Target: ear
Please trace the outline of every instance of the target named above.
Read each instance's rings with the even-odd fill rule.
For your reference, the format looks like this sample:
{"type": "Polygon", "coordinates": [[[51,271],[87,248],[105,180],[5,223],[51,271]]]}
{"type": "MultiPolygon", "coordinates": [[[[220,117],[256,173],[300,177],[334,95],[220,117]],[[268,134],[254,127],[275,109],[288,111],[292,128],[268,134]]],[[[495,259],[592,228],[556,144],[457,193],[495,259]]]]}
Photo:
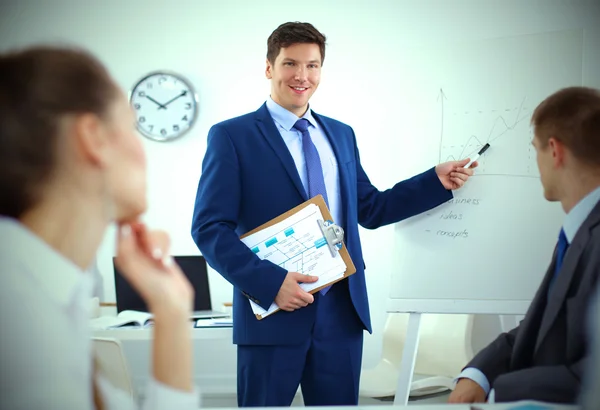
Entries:
{"type": "Polygon", "coordinates": [[[553,160],[554,167],[557,168],[564,166],[566,152],[566,148],[564,144],[559,140],[553,137],[551,137],[548,142],[551,152],[553,160]]]}
{"type": "Polygon", "coordinates": [[[268,58],[266,60],[266,65],[265,74],[267,79],[272,79],[272,66],[268,58]]]}
{"type": "Polygon", "coordinates": [[[73,131],[76,150],[83,160],[100,167],[104,167],[108,159],[108,136],[105,126],[98,116],[91,114],[85,114],[75,117],[73,123],[73,131]]]}

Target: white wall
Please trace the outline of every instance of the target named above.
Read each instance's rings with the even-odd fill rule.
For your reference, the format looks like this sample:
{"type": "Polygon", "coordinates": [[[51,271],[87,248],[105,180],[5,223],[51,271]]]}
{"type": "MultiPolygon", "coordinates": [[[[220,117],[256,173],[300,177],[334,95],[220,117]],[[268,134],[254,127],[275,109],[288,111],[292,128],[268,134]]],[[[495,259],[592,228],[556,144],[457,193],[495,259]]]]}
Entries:
{"type": "MultiPolygon", "coordinates": [[[[106,0],[101,2],[57,0],[51,2],[4,0],[0,6],[0,50],[41,42],[65,41],[87,47],[103,60],[123,89],[127,90],[147,72],[163,68],[180,72],[191,80],[197,88],[200,101],[199,119],[192,131],[181,140],[167,144],[145,141],[149,162],[149,190],[150,210],[145,218],[153,226],[167,228],[171,234],[175,254],[198,254],[189,233],[196,188],[208,129],[215,122],[257,109],[268,95],[269,85],[263,74],[267,36],[281,23],[287,21],[309,21],[329,37],[321,87],[312,101],[316,111],[348,123],[356,130],[363,165],[374,184],[383,189],[422,170],[410,168],[410,156],[426,152],[427,148],[390,152],[386,148],[391,140],[411,140],[411,130],[403,128],[401,120],[413,97],[404,94],[400,84],[411,74],[403,71],[403,64],[420,45],[441,41],[500,37],[573,28],[585,28],[583,84],[600,88],[600,1],[461,0],[457,1],[343,0],[291,2],[255,0],[187,1],[128,1],[106,0]]],[[[403,251],[392,248],[393,226],[374,231],[362,231],[374,331],[365,341],[364,367],[370,367],[378,360],[390,274],[393,270],[391,254],[403,251]]],[[[106,301],[114,301],[111,260],[113,243],[111,230],[100,252],[100,268],[105,278],[106,301]]],[[[499,331],[497,318],[477,318],[473,348],[480,348],[499,331]]],[[[231,287],[216,272],[211,272],[210,283],[215,307],[231,299],[231,287]]]]}

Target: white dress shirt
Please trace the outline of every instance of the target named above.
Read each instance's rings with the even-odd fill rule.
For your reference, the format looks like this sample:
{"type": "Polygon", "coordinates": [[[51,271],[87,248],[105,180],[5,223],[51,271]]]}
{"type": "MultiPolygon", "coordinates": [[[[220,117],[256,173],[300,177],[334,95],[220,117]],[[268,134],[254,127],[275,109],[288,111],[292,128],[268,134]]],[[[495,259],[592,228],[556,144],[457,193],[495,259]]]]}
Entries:
{"type": "MultiPolygon", "coordinates": [[[[2,243],[0,250],[0,341],[0,408],[33,410],[40,409],[82,410],[93,409],[93,359],[88,308],[94,284],[92,275],[85,273],[14,219],[0,217],[0,236],[2,243]]],[[[199,407],[199,393],[178,391],[152,380],[149,384],[143,409],[194,409],[199,407]]],[[[128,395],[115,388],[99,374],[95,379],[106,410],[121,410],[138,408],[128,395]]]]}
{"type": "MultiPolygon", "coordinates": [[[[585,220],[589,215],[598,202],[600,202],[600,186],[587,195],[575,205],[566,216],[563,224],[563,228],[566,237],[569,244],[571,244],[577,232],[585,220]]],[[[494,403],[495,399],[495,392],[491,387],[487,378],[478,368],[470,367],[463,370],[455,381],[461,378],[468,378],[474,381],[482,387],[488,397],[488,402],[494,403]]]]}
{"type": "MultiPolygon", "coordinates": [[[[307,119],[310,124],[308,129],[312,140],[319,154],[323,172],[328,201],[328,207],[336,224],[342,224],[342,212],[338,165],[335,155],[327,137],[313,116],[310,107],[302,118],[307,119]]],[[[293,159],[306,193],[308,193],[308,182],[306,166],[302,145],[302,133],[293,127],[300,118],[279,105],[270,97],[266,100],[266,106],[278,129],[293,159]]]]}

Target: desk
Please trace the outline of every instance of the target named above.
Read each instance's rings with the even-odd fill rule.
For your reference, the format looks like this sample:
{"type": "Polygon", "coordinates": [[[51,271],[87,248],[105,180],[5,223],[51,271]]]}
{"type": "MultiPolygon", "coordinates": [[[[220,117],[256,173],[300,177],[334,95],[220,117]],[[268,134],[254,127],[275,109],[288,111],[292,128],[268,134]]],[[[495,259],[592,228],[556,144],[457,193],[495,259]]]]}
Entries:
{"type": "MultiPolygon", "coordinates": [[[[412,404],[408,405],[410,410],[470,410],[472,405],[464,404],[431,404],[427,405],[412,404]]],[[[531,404],[546,405],[543,403],[528,401],[523,401],[519,402],[506,404],[481,404],[473,405],[473,408],[484,410],[507,410],[522,405],[531,404]]],[[[361,405],[357,406],[320,406],[312,407],[311,410],[374,410],[374,407],[378,409],[393,408],[392,406],[364,406],[361,405]]],[[[576,406],[556,405],[549,408],[553,410],[581,410],[576,406]]],[[[289,410],[289,407],[269,407],[269,410],[289,410]]],[[[222,408],[219,410],[240,410],[236,408],[222,408]]],[[[261,409],[259,406],[257,409],[261,409]]]]}
{"type": "MultiPolygon", "coordinates": [[[[202,396],[227,395],[235,395],[237,384],[237,352],[236,347],[232,342],[232,327],[216,327],[214,328],[200,328],[192,330],[194,366],[194,378],[202,396]]],[[[151,347],[152,329],[114,329],[110,330],[93,330],[93,337],[101,337],[114,338],[120,340],[124,351],[132,381],[137,397],[143,396],[145,388],[151,374],[151,347]]]]}
{"type": "MultiPolygon", "coordinates": [[[[236,378],[237,372],[237,348],[232,342],[232,327],[216,327],[214,328],[200,328],[192,330],[192,335],[194,347],[194,378],[203,398],[227,395],[235,397],[237,384],[236,378]]],[[[122,344],[135,391],[138,398],[143,396],[150,374],[152,329],[115,329],[111,330],[93,330],[93,336],[119,339],[122,344]]],[[[471,410],[469,405],[429,404],[424,405],[411,402],[409,406],[411,410],[471,410]]],[[[317,407],[312,410],[332,410],[336,409],[355,410],[373,410],[373,406],[344,406],[340,407],[317,407]]],[[[503,410],[510,409],[515,403],[509,405],[505,404],[490,404],[476,405],[476,408],[483,410],[503,410]]],[[[577,410],[577,406],[554,406],[552,410],[577,410]]],[[[376,406],[385,407],[394,408],[391,406],[376,406]]],[[[524,404],[533,402],[523,402],[524,404]]]]}

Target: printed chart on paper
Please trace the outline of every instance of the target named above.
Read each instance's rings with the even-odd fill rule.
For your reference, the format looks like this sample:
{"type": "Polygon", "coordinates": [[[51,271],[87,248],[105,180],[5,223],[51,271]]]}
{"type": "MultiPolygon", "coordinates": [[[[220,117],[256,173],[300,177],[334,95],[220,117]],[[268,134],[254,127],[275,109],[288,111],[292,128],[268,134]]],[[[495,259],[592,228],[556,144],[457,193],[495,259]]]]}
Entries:
{"type": "MultiPolygon", "coordinates": [[[[260,259],[269,261],[283,268],[289,272],[297,272],[308,275],[318,276],[319,280],[314,283],[306,283],[299,285],[306,291],[313,290],[343,275],[346,269],[345,263],[338,252],[333,258],[317,221],[324,219],[318,205],[311,204],[282,221],[242,239],[243,243],[251,249],[260,259]]],[[[254,313],[263,316],[276,311],[278,307],[274,302],[267,311],[251,301],[254,313]]]]}

